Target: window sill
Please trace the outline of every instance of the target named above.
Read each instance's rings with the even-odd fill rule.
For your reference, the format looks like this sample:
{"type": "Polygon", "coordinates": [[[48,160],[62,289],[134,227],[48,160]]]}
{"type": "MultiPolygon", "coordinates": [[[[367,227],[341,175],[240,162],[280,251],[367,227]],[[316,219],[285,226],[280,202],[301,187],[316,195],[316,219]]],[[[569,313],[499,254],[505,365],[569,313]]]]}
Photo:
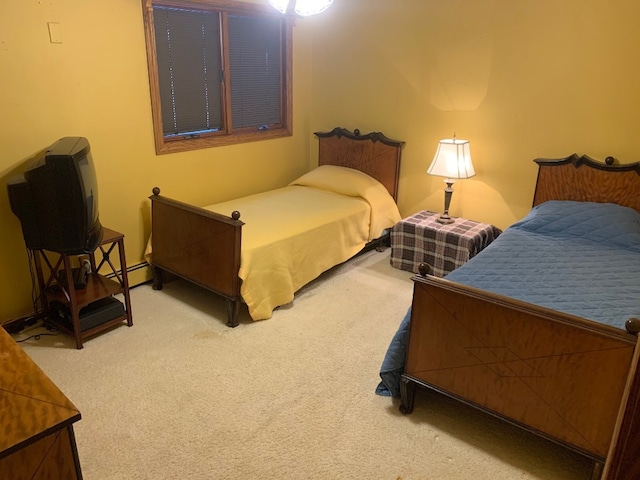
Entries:
{"type": "Polygon", "coordinates": [[[210,135],[194,138],[168,140],[156,138],[156,154],[160,155],[200,149],[217,147],[257,141],[267,140],[292,136],[292,129],[279,128],[274,130],[256,131],[226,135],[210,135]]]}

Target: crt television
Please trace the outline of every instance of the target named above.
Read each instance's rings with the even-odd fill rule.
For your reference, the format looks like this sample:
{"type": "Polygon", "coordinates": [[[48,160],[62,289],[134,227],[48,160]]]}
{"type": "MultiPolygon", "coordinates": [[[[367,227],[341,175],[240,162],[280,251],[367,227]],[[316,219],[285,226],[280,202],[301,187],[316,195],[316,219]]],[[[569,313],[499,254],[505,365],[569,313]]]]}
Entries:
{"type": "Polygon", "coordinates": [[[103,230],[99,220],[97,182],[95,170],[88,140],[83,137],[63,137],[54,143],[28,166],[22,175],[9,180],[7,186],[11,210],[20,220],[24,238],[27,248],[33,250],[45,250],[71,255],[79,255],[93,252],[102,240],[103,230]]]}

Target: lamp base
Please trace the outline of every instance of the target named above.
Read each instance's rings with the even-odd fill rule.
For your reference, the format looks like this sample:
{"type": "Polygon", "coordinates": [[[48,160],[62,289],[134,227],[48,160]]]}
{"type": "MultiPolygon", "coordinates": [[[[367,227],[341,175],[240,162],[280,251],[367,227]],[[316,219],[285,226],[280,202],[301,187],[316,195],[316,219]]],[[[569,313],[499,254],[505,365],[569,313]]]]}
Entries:
{"type": "Polygon", "coordinates": [[[450,224],[454,222],[454,219],[450,217],[448,213],[451,200],[453,192],[452,186],[455,180],[450,178],[446,178],[445,182],[447,186],[444,191],[445,191],[445,195],[444,210],[437,220],[440,224],[450,224]]]}
{"type": "Polygon", "coordinates": [[[437,222],[443,224],[449,224],[454,223],[455,220],[447,214],[446,213],[442,213],[437,219],[437,222]]]}

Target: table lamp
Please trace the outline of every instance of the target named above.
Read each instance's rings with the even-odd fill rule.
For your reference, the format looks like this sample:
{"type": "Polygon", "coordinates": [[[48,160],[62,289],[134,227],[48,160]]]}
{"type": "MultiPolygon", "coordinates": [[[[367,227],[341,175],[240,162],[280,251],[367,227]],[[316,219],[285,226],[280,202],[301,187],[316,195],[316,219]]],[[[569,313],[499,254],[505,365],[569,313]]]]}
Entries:
{"type": "Polygon", "coordinates": [[[455,180],[473,177],[475,173],[472,163],[471,158],[469,141],[457,139],[454,134],[453,138],[440,140],[436,153],[427,173],[431,175],[446,177],[444,181],[447,185],[445,189],[445,200],[444,211],[437,220],[439,223],[446,224],[454,223],[454,219],[450,217],[448,213],[453,191],[452,186],[455,180]]]}

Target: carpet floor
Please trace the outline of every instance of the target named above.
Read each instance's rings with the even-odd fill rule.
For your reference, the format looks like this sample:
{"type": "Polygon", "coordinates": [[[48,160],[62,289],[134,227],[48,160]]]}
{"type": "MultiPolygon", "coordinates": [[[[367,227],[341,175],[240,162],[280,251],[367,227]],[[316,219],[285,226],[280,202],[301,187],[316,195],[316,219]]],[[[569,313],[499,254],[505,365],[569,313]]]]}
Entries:
{"type": "Polygon", "coordinates": [[[144,284],[131,290],[134,327],[121,326],[88,340],[82,350],[76,350],[71,339],[62,335],[26,338],[46,330],[37,326],[13,336],[30,356],[79,409],[83,417],[74,427],[85,480],[168,479],[273,479],[508,480],[518,479],[581,480],[590,478],[590,462],[579,455],[435,393],[419,389],[413,414],[405,416],[398,412],[398,400],[374,395],[379,370],[386,348],[412,299],[411,274],[390,267],[388,251],[366,253],[329,271],[298,292],[293,302],[277,309],[270,320],[252,322],[244,308],[238,328],[227,328],[224,301],[211,293],[180,280],[166,284],[161,293],[144,284]]]}

